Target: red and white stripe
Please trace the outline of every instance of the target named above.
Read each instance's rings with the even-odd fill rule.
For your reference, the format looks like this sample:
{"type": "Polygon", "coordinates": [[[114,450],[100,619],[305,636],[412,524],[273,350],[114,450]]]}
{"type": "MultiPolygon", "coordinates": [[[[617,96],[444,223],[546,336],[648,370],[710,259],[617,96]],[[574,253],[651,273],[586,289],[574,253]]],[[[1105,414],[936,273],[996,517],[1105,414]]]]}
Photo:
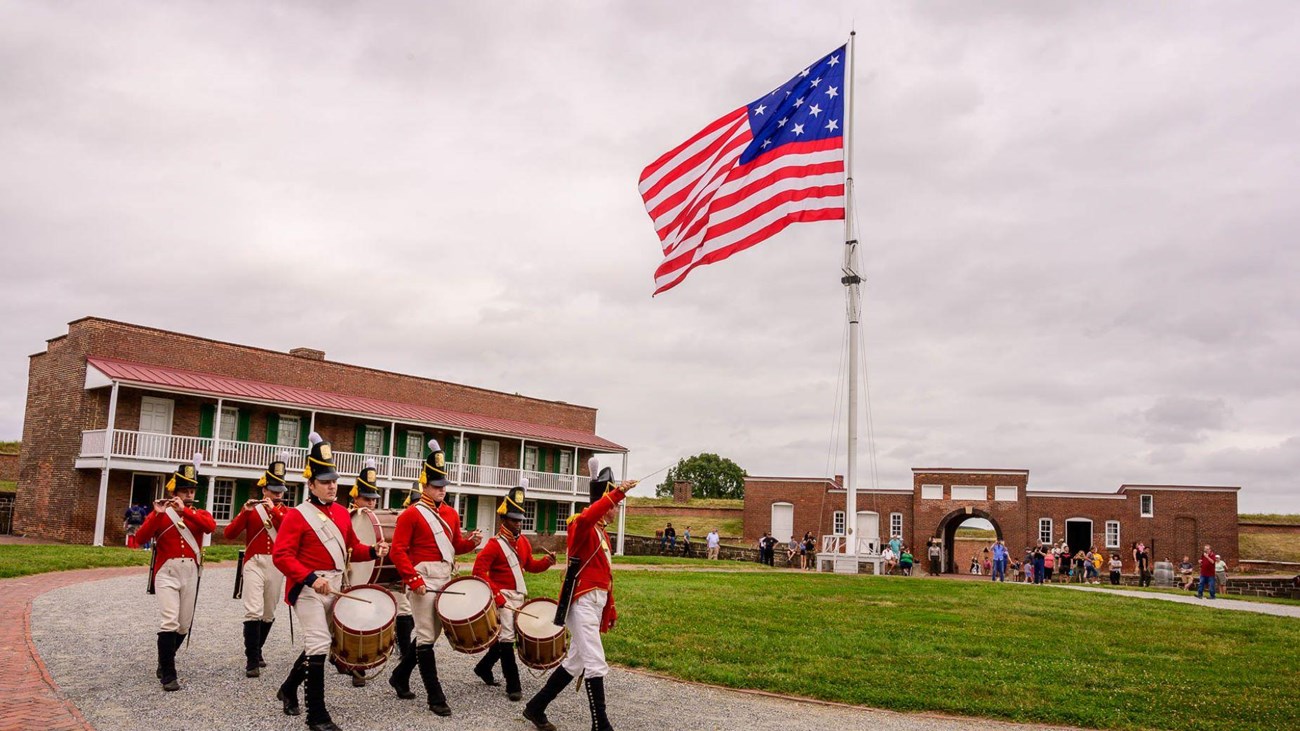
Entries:
{"type": "Polygon", "coordinates": [[[676,286],[696,267],[719,261],[768,239],[792,223],[844,219],[844,169],[842,136],[803,143],[786,143],[740,166],[739,157],[753,140],[746,107],[741,107],[717,120],[643,169],[639,190],[662,244],[664,259],[655,272],[655,295],[676,286]]]}

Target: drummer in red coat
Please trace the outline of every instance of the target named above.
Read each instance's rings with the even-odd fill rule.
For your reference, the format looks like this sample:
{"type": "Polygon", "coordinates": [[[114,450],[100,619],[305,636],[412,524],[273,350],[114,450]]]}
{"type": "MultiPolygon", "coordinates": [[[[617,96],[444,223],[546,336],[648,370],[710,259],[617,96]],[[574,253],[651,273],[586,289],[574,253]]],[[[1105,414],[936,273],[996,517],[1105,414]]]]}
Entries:
{"type": "Polygon", "coordinates": [[[324,666],[331,643],[329,612],[341,587],[349,557],[379,558],[387,554],[388,546],[382,542],[372,547],[361,543],[354,533],[348,511],[336,501],[338,475],[333,464],[330,444],[314,432],[309,435],[311,446],[304,471],[309,492],[308,500],[288,511],[283,520],[272,551],[274,564],[287,579],[286,601],[295,607],[305,637],[305,648],[277,693],[286,715],[299,715],[298,687],[306,682],[307,726],[312,731],[338,731],[324,703],[324,666]]]}
{"type": "Polygon", "coordinates": [[[273,565],[271,550],[287,509],[282,502],[287,486],[285,479],[288,453],[284,451],[271,463],[257,483],[261,491],[261,499],[248,500],[241,512],[223,529],[224,538],[232,540],[244,533],[246,546],[242,568],[242,597],[244,612],[244,647],[246,659],[246,677],[258,677],[266,664],[262,657],[262,649],[275,619],[275,611],[283,590],[284,577],[273,565]]]}
{"type": "Polygon", "coordinates": [[[614,515],[618,505],[637,482],[630,481],[614,485],[612,472],[608,467],[598,471],[598,461],[593,457],[589,462],[590,486],[590,505],[569,521],[566,543],[569,563],[559,601],[556,624],[563,622],[569,631],[571,640],[568,652],[561,666],[555,669],[544,686],[525,706],[522,716],[543,731],[555,731],[556,727],[547,718],[545,712],[548,706],[575,677],[584,677],[592,716],[592,728],[601,731],[613,731],[607,716],[603,678],[608,672],[601,635],[613,627],[616,619],[612,586],[612,554],[605,526],[614,515]]]}
{"type": "Polygon", "coordinates": [[[176,650],[184,640],[192,624],[202,563],[202,536],[215,530],[215,521],[208,511],[192,507],[199,478],[197,470],[203,458],[202,453],[195,453],[193,463],[179,466],[166,484],[169,499],[155,501],[153,511],[137,531],[136,540],[142,543],[153,539],[155,552],[150,584],[158,598],[161,617],[160,630],[157,635],[158,668],[156,673],[166,691],[180,690],[175,662],[176,650]]]}
{"type": "MultiPolygon", "coordinates": [[[[436,439],[427,443],[431,450],[422,467],[420,480],[424,487],[419,501],[402,512],[396,522],[391,560],[409,591],[416,636],[415,663],[419,667],[430,710],[442,717],[451,713],[437,675],[434,644],[442,628],[433,607],[437,593],[455,574],[455,555],[474,551],[482,534],[477,529],[462,536],[459,516],[453,507],[445,503],[447,480],[445,457],[436,439]]],[[[411,666],[404,657],[388,680],[400,698],[413,698],[409,685],[411,666]]]]}
{"type": "Polygon", "coordinates": [[[533,557],[531,544],[522,533],[522,522],[526,517],[524,504],[528,478],[520,478],[521,485],[509,491],[497,512],[501,517],[501,525],[496,536],[487,542],[476,558],[473,569],[473,575],[484,580],[491,586],[498,611],[500,630],[497,641],[477,664],[474,671],[489,687],[497,685],[491,669],[499,658],[506,683],[507,697],[514,702],[521,699],[520,679],[514,651],[515,631],[515,613],[527,600],[527,589],[522,572],[542,573],[555,564],[555,556],[547,550],[545,558],[537,559],[533,557]]]}

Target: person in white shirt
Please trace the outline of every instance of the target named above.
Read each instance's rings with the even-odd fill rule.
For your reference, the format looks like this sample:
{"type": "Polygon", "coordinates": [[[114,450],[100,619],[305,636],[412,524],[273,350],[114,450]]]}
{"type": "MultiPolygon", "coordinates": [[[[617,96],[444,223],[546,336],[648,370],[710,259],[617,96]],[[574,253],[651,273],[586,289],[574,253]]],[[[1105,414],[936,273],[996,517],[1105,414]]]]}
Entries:
{"type": "Polygon", "coordinates": [[[882,552],[882,557],[884,561],[884,571],[885,575],[891,574],[897,562],[897,557],[892,548],[888,545],[886,545],[882,552]]]}
{"type": "Polygon", "coordinates": [[[720,540],[716,527],[708,533],[706,538],[707,552],[707,558],[713,560],[718,560],[720,540]]]}

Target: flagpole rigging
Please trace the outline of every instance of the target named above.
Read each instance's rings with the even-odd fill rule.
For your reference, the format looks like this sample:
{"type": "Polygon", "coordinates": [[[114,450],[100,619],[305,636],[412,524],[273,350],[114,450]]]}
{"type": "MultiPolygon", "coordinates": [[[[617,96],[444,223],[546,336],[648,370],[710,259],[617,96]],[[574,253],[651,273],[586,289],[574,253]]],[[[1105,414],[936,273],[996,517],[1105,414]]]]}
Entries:
{"type": "Polygon", "coordinates": [[[854,89],[855,32],[851,30],[846,61],[844,148],[845,178],[844,240],[845,255],[841,281],[846,288],[849,341],[848,409],[845,532],[845,554],[857,555],[856,507],[858,434],[858,374],[859,324],[861,307],[860,278],[857,269],[858,262],[857,245],[853,222],[853,173],[852,166],[853,148],[852,144],[854,89]]]}

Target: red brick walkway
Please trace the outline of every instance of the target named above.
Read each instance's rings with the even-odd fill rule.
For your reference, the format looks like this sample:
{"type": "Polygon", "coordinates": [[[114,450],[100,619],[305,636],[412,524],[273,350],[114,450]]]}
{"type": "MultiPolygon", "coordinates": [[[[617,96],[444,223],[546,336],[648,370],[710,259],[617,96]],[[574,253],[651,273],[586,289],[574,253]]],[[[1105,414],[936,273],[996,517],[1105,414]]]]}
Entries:
{"type": "Polygon", "coordinates": [[[0,616],[10,621],[0,622],[0,731],[75,731],[94,731],[72,703],[63,697],[36,651],[31,634],[31,617],[32,599],[45,592],[82,582],[145,572],[145,567],[132,567],[58,572],[0,580],[0,616]]]}

